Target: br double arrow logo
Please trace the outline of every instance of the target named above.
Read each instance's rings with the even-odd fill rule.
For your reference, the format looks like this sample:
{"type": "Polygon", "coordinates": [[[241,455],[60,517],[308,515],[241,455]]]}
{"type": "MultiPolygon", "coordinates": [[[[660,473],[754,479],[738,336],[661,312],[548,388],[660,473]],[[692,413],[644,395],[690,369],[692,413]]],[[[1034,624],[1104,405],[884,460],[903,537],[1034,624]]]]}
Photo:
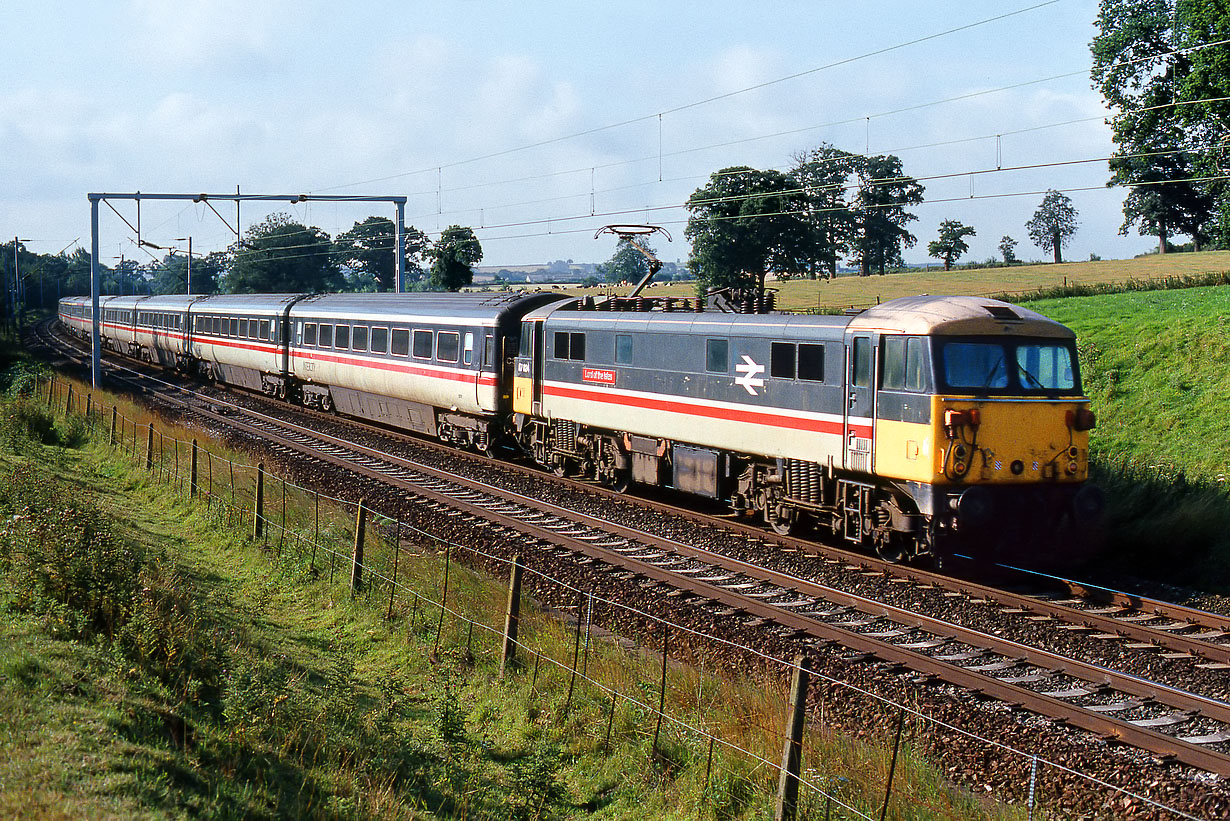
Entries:
{"type": "Polygon", "coordinates": [[[764,379],[758,377],[765,372],[765,366],[757,363],[747,354],[741,356],[743,362],[736,365],[736,370],[742,375],[735,379],[735,384],[743,386],[750,395],[757,396],[758,394],[756,389],[764,387],[764,379]]]}

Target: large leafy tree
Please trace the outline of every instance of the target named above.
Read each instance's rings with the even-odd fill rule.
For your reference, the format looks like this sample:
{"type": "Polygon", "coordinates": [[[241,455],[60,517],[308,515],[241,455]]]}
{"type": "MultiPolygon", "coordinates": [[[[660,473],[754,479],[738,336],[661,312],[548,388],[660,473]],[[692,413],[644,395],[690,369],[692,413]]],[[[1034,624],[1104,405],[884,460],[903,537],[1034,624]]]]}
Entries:
{"type": "Polygon", "coordinates": [[[806,220],[807,203],[798,183],[793,177],[774,170],[763,171],[742,166],[723,169],[711,175],[708,184],[693,193],[685,206],[690,212],[685,234],[693,246],[687,265],[703,286],[750,289],[763,296],[766,277],[770,271],[784,276],[807,274],[814,254],[815,240],[806,220]]]}
{"type": "Polygon", "coordinates": [[[224,282],[224,289],[229,293],[313,293],[339,290],[343,283],[340,271],[332,255],[332,243],[328,234],[319,228],[303,226],[284,213],[274,213],[248,230],[224,282]]]}
{"type": "Polygon", "coordinates": [[[1052,252],[1055,263],[1062,263],[1062,248],[1079,227],[1078,212],[1069,197],[1054,190],[1049,190],[1030,221],[1025,226],[1032,241],[1042,250],[1052,252]]]}
{"type": "Polygon", "coordinates": [[[598,266],[597,272],[606,282],[614,284],[624,282],[637,283],[649,272],[649,259],[636,246],[644,247],[650,254],[654,254],[654,250],[645,239],[637,239],[627,236],[621,236],[618,241],[615,253],[607,262],[598,266]]]}
{"type": "Polygon", "coordinates": [[[928,255],[943,260],[945,271],[949,271],[954,261],[968,250],[968,244],[964,241],[965,237],[977,235],[975,229],[956,220],[944,220],[939,227],[938,238],[928,244],[928,255]]]}
{"type": "Polygon", "coordinates": [[[836,278],[838,261],[851,252],[857,236],[858,226],[848,200],[848,192],[864,159],[825,143],[815,148],[795,155],[791,176],[798,181],[807,203],[805,219],[814,236],[814,249],[809,276],[813,278],[836,278]]]}
{"type": "Polygon", "coordinates": [[[1135,224],[1140,234],[1158,236],[1159,251],[1165,253],[1170,236],[1177,233],[1188,234],[1200,246],[1215,208],[1215,192],[1197,180],[1210,169],[1206,159],[1212,134],[1207,124],[1210,102],[1191,104],[1179,98],[1185,92],[1223,98],[1227,79],[1224,48],[1199,48],[1207,39],[1228,28],[1225,0],[1102,0],[1096,22],[1098,33],[1091,43],[1093,83],[1114,113],[1110,122],[1116,147],[1109,164],[1112,175],[1109,185],[1125,185],[1131,188],[1124,206],[1124,235],[1135,224]],[[1220,74],[1220,86],[1209,85],[1220,74]],[[1193,77],[1194,62],[1201,66],[1193,77]]]}
{"type": "Polygon", "coordinates": [[[444,230],[439,240],[434,244],[429,253],[433,261],[431,269],[431,286],[453,292],[471,284],[473,280],[472,266],[482,260],[483,252],[480,243],[471,228],[453,225],[444,230]]]}
{"type": "MultiPolygon", "coordinates": [[[[370,216],[336,238],[334,245],[335,260],[346,270],[348,288],[357,291],[395,291],[396,259],[396,238],[394,221],[386,217],[370,216]]],[[[410,225],[404,232],[405,257],[403,263],[405,282],[420,281],[426,273],[423,267],[423,255],[429,245],[426,235],[410,225]]]]}
{"type": "Polygon", "coordinates": [[[906,229],[908,223],[917,219],[916,215],[906,210],[908,206],[920,204],[923,199],[924,188],[917,180],[904,174],[901,160],[893,155],[880,155],[863,158],[857,169],[858,189],[855,195],[852,210],[857,226],[854,249],[861,276],[868,276],[874,269],[882,275],[887,267],[899,267],[904,264],[902,249],[914,247],[918,239],[906,229]]]}

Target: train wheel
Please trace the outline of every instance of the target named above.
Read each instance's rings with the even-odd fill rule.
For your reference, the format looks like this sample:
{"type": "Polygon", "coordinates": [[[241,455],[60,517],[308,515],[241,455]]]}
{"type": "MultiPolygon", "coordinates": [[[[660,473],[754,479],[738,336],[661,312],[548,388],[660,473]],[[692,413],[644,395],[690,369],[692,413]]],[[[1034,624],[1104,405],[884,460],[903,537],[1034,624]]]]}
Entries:
{"type": "Polygon", "coordinates": [[[796,510],[781,505],[777,505],[766,510],[764,516],[766,522],[773,531],[779,535],[788,536],[795,532],[798,524],[798,514],[796,510]]]}

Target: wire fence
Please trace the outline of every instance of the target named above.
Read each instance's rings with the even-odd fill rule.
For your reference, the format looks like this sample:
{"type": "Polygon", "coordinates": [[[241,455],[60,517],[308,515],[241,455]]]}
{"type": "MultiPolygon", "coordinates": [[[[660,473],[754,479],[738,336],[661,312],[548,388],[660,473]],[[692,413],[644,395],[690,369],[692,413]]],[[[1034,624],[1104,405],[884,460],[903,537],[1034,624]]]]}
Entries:
{"type": "Polygon", "coordinates": [[[256,464],[240,461],[167,432],[167,424],[127,417],[115,403],[106,409],[74,382],[52,378],[37,389],[57,414],[79,414],[100,435],[157,479],[215,511],[224,527],[239,529],[277,558],[305,563],[307,573],[350,588],[350,593],[430,647],[434,657],[455,656],[471,668],[513,668],[530,679],[526,709],[551,710],[563,722],[584,703],[603,718],[596,723],[569,723],[569,731],[587,735],[589,743],[609,748],[614,739],[639,738],[660,768],[705,760],[701,807],[725,777],[728,789],[777,790],[779,817],[865,819],[945,815],[950,792],[901,775],[903,764],[943,761],[946,752],[971,746],[999,777],[978,792],[1020,808],[1021,818],[1053,817],[1072,805],[1074,785],[1086,793],[1079,805],[1134,806],[1164,817],[1197,817],[1040,755],[979,736],[903,700],[894,700],[773,655],[624,604],[527,565],[517,556],[495,554],[370,508],[362,498],[341,498],[305,486],[256,464]],[[509,610],[519,602],[456,584],[468,565],[517,579],[522,572],[531,575],[537,593],[555,600],[572,641],[551,641],[542,629],[527,637],[509,626],[509,610]],[[596,634],[631,626],[638,639],[639,663],[628,663],[628,650],[596,634]],[[730,652],[749,660],[755,669],[741,671],[742,687],[725,675],[730,652]],[[805,684],[793,702],[785,684],[802,673],[805,684]],[[803,736],[790,736],[791,709],[799,713],[803,736]],[[546,690],[567,693],[562,703],[547,703],[546,690]],[[670,665],[672,650],[691,665],[670,665]]]}

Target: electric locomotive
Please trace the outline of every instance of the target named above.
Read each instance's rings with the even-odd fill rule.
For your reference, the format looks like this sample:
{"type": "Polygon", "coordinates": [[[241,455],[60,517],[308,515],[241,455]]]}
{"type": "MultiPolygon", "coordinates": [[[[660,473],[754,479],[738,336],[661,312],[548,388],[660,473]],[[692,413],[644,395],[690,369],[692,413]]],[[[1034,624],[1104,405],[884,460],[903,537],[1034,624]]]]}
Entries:
{"type": "Polygon", "coordinates": [[[735,510],[760,516],[782,535],[811,524],[892,560],[960,553],[1024,562],[1063,564],[1095,536],[1103,499],[1088,479],[1088,433],[1095,421],[1081,390],[1074,333],[1042,315],[1005,302],[969,297],[922,296],[894,300],[848,317],[580,310],[581,303],[546,306],[523,319],[513,393],[514,429],[525,450],[549,468],[593,476],[617,488],[630,482],[664,486],[729,502],[735,510]]]}

